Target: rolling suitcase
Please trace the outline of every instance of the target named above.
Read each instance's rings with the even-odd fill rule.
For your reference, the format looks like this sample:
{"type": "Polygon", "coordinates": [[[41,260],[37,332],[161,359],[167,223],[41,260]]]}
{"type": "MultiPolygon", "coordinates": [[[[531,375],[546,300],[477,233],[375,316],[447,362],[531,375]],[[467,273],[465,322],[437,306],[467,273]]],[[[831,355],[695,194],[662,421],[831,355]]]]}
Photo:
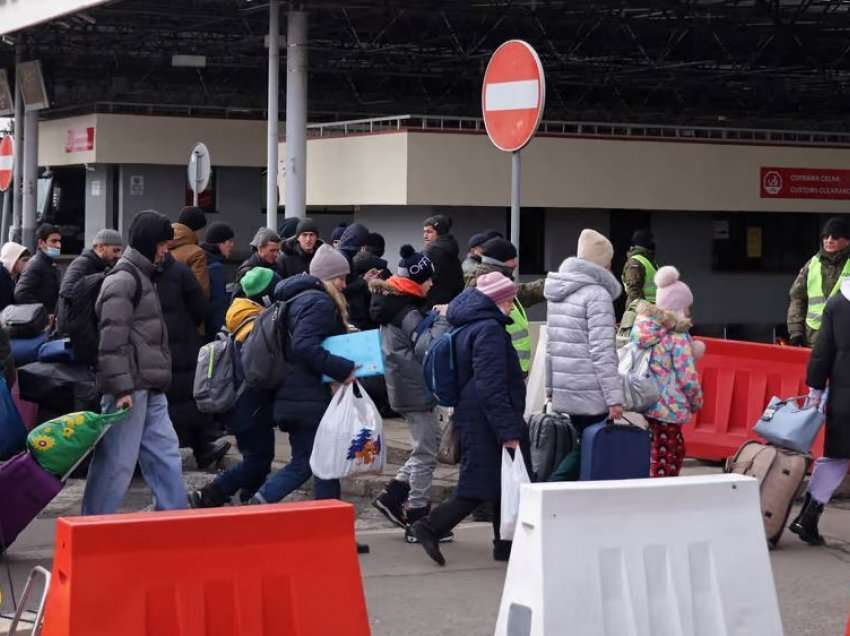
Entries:
{"type": "Polygon", "coordinates": [[[532,469],[538,482],[545,482],[577,444],[577,435],[568,416],[550,412],[547,406],[543,413],[534,414],[529,418],[530,458],[532,469]]]}
{"type": "Polygon", "coordinates": [[[614,424],[606,421],[588,427],[582,432],[581,449],[580,480],[608,480],[648,478],[650,473],[650,434],[638,426],[614,424]]]}
{"type": "Polygon", "coordinates": [[[754,477],[759,481],[761,507],[766,537],[770,547],[775,548],[779,541],[784,530],[792,506],[812,461],[810,456],[751,440],[744,443],[738,450],[735,455],[727,460],[726,472],[746,475],[754,477]]]}

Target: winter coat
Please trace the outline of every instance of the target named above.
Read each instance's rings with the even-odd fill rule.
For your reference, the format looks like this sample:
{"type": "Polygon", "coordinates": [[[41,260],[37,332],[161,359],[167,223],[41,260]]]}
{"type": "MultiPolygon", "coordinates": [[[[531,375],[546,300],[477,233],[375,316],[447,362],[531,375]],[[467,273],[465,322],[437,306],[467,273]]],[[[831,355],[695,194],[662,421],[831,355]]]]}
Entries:
{"type": "Polygon", "coordinates": [[[567,258],[556,273],[550,273],[546,280],[544,293],[548,301],[547,331],[548,335],[548,352],[546,370],[546,391],[551,392],[553,406],[556,411],[573,415],[593,416],[607,414],[609,407],[623,404],[624,398],[622,382],[618,372],[618,360],[615,344],[616,325],[613,302],[621,293],[621,286],[610,272],[597,265],[583,259],[567,258]]]}
{"type": "Polygon", "coordinates": [[[454,337],[458,385],[461,389],[459,399],[454,410],[454,424],[460,434],[461,460],[457,496],[493,501],[497,501],[500,495],[501,444],[511,440],[527,441],[527,432],[523,416],[525,405],[525,385],[517,354],[505,329],[508,319],[489,298],[477,290],[468,289],[449,304],[447,318],[454,328],[464,328],[454,337]]]}
{"type": "Polygon", "coordinates": [[[95,305],[95,310],[99,322],[100,338],[98,356],[98,384],[103,393],[119,397],[136,390],[166,390],[171,380],[171,358],[168,342],[168,334],[157,292],[153,282],[155,267],[147,258],[133,248],[128,248],[118,263],[126,263],[137,271],[142,285],[142,290],[138,305],[134,308],[133,301],[136,294],[136,280],[130,272],[120,271],[106,277],[95,305]]]}
{"type": "Polygon", "coordinates": [[[206,253],[199,245],[197,234],[189,227],[180,223],[173,223],[174,238],[170,244],[169,250],[176,261],[186,264],[198,281],[206,298],[210,297],[210,284],[206,253]]]}
{"type": "Polygon", "coordinates": [[[52,258],[47,255],[43,250],[37,250],[36,254],[30,259],[17,282],[14,294],[15,304],[42,303],[49,314],[55,314],[59,293],[61,274],[59,269],[52,258]]]}
{"type": "Polygon", "coordinates": [[[693,340],[688,332],[691,326],[690,321],[680,319],[648,302],[641,301],[637,309],[637,315],[632,335],[633,340],[639,348],[650,351],[649,369],[659,391],[659,400],[644,416],[664,423],[685,424],[703,405],[703,395],[695,363],[693,340]]]}
{"type": "Polygon", "coordinates": [[[67,333],[65,322],[70,306],[80,295],[80,291],[84,289],[90,289],[89,285],[94,284],[103,279],[107,265],[92,249],[87,249],[78,257],[73,260],[65,272],[60,288],[56,316],[56,325],[58,333],[67,333]]]}
{"type": "MultiPolygon", "coordinates": [[[[517,299],[525,309],[529,308],[546,300],[544,293],[545,277],[531,282],[523,283],[517,283],[517,299]]],[[[488,273],[497,272],[502,274],[513,281],[513,270],[510,268],[491,263],[479,263],[469,276],[466,279],[466,287],[476,287],[478,278],[488,273]]]]}
{"type": "Polygon", "coordinates": [[[339,382],[345,381],[354,369],[354,362],[328,353],[320,344],[328,337],[346,333],[346,328],[342,321],[335,303],[319,279],[309,275],[299,275],[280,282],[275,291],[275,300],[289,301],[279,327],[287,330],[285,352],[287,366],[283,381],[275,394],[274,417],[277,424],[285,430],[300,426],[317,427],[331,399],[330,384],[322,382],[322,376],[326,375],[339,382]]]}
{"type": "Polygon", "coordinates": [[[388,270],[386,261],[368,252],[361,251],[353,258],[351,274],[347,278],[347,286],[344,293],[349,309],[349,319],[352,325],[362,331],[373,329],[378,327],[371,316],[370,307],[372,296],[368,283],[363,275],[372,269],[380,270],[379,278],[386,281],[393,274],[388,270]]]}
{"type": "MultiPolygon", "coordinates": [[[[806,318],[808,311],[808,284],[809,260],[800,271],[789,292],[790,300],[787,316],[787,325],[790,338],[803,337],[808,346],[814,346],[817,332],[806,325],[806,318]]],[[[819,253],[822,265],[823,297],[828,298],[839,279],[842,271],[850,255],[850,247],[839,252],[831,254],[827,253],[821,249],[819,253]]]]}
{"type": "Polygon", "coordinates": [[[317,241],[313,252],[309,254],[305,253],[295,237],[285,240],[281,245],[281,252],[277,262],[277,269],[283,279],[299,274],[309,273],[309,267],[315,253],[323,243],[321,241],[317,241]]]}
{"type": "MultiPolygon", "coordinates": [[[[428,391],[424,381],[422,358],[416,352],[425,353],[414,339],[417,328],[425,317],[422,308],[425,299],[401,291],[390,282],[374,279],[368,284],[372,294],[370,310],[372,320],[380,328],[387,392],[391,409],[400,413],[431,410],[436,404],[432,394],[428,391]]],[[[427,337],[433,337],[430,329],[427,337]]]]}
{"type": "Polygon", "coordinates": [[[451,234],[439,236],[425,247],[425,253],[432,262],[434,267],[433,286],[428,295],[426,307],[430,309],[435,305],[447,304],[463,291],[465,284],[459,256],[460,251],[456,240],[451,234]]]}
{"type": "Polygon", "coordinates": [[[5,267],[0,266],[0,311],[2,311],[5,307],[14,303],[14,294],[15,284],[10,274],[5,267]]]}
{"type": "Polygon", "coordinates": [[[213,340],[220,329],[224,326],[226,313],[228,306],[228,298],[224,266],[224,259],[216,245],[204,244],[203,247],[207,261],[210,288],[208,309],[205,319],[205,332],[207,341],[213,340]]]}
{"type": "Polygon", "coordinates": [[[201,341],[197,326],[203,322],[207,311],[207,301],[199,284],[193,273],[187,266],[173,258],[169,253],[158,270],[156,286],[168,334],[168,343],[171,356],[172,380],[167,392],[170,416],[180,430],[193,429],[192,423],[205,417],[197,410],[193,397],[193,382],[201,341]]]}
{"type": "Polygon", "coordinates": [[[839,459],[850,459],[850,281],[842,284],[841,293],[831,299],[827,303],[822,322],[808,366],[807,384],[814,389],[823,390],[829,385],[829,392],[826,410],[826,430],[824,450],[824,456],[839,459]]]}
{"type": "Polygon", "coordinates": [[[277,273],[280,273],[278,268],[277,263],[270,264],[260,259],[258,254],[255,251],[251,256],[242,263],[237,270],[235,281],[238,284],[242,277],[249,271],[255,267],[264,267],[272,270],[277,273]]]}
{"type": "Polygon", "coordinates": [[[481,256],[469,255],[463,260],[461,266],[465,281],[468,283],[469,277],[473,275],[475,270],[481,263],[481,256]]]}

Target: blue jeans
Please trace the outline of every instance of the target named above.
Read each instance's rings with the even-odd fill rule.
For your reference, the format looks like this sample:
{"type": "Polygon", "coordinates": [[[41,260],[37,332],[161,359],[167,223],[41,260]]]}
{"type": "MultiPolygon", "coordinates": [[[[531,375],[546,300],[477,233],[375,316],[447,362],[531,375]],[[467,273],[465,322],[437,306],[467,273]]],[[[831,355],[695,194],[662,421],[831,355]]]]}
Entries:
{"type": "MultiPolygon", "coordinates": [[[[141,466],[143,477],[153,493],[157,511],[187,508],[187,496],[182,477],[182,464],[177,436],[168,413],[168,403],[165,394],[146,391],[133,391],[133,406],[125,419],[115,424],[103,437],[95,450],[88,474],[82,505],[82,515],[108,514],[116,512],[128,489],[137,463],[141,466]]],[[[102,400],[102,413],[115,411],[115,396],[105,395],[102,400]]]]}
{"type": "Polygon", "coordinates": [[[244,502],[251,498],[263,484],[271,470],[271,466],[274,456],[275,437],[271,422],[264,419],[259,419],[248,428],[235,434],[238,448],[242,456],[242,462],[220,474],[213,482],[228,498],[241,490],[240,499],[244,502]]]}
{"type": "MultiPolygon", "coordinates": [[[[309,463],[318,426],[307,426],[305,427],[292,427],[288,432],[291,448],[292,458],[286,466],[273,474],[259,490],[256,496],[265,503],[274,503],[281,500],[304,484],[312,475],[309,463]]],[[[341,494],[341,488],[339,480],[325,480],[314,478],[314,491],[315,499],[339,499],[341,494]]]]}

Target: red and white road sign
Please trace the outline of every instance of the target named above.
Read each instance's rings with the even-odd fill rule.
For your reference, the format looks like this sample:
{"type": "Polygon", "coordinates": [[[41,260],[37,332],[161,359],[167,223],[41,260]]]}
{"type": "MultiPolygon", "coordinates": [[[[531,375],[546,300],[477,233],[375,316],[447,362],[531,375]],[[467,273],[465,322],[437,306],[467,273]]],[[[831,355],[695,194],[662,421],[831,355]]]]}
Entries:
{"type": "Polygon", "coordinates": [[[5,191],[10,187],[12,180],[14,156],[14,141],[12,135],[6,135],[0,142],[0,192],[5,191]]]}
{"type": "Polygon", "coordinates": [[[518,151],[528,143],[535,133],[542,117],[545,105],[545,78],[543,68],[538,55],[529,44],[521,40],[511,40],[504,43],[495,51],[486,68],[482,90],[482,111],[487,133],[494,145],[501,150],[508,152],[518,151]]]}

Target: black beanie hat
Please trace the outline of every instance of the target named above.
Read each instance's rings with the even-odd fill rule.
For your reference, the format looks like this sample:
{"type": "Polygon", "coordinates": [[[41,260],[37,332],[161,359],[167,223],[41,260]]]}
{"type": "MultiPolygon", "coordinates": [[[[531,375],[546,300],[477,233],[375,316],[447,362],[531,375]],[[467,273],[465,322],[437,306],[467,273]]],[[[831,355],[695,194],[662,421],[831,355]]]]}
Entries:
{"type": "Polygon", "coordinates": [[[421,285],[432,277],[434,271],[432,262],[424,253],[416,252],[411,245],[407,244],[401,247],[400,254],[401,258],[397,272],[398,277],[407,278],[421,285]]]}
{"type": "Polygon", "coordinates": [[[299,224],[299,219],[296,217],[289,217],[284,220],[279,227],[278,233],[283,240],[296,236],[297,228],[299,224]]]}
{"type": "Polygon", "coordinates": [[[821,237],[831,236],[837,238],[850,239],[850,229],[846,220],[841,217],[833,217],[826,222],[821,233],[821,237]]]}
{"type": "Polygon", "coordinates": [[[492,238],[483,244],[482,249],[482,256],[504,263],[513,259],[517,258],[517,251],[514,245],[508,240],[501,238],[492,238]]]}
{"type": "Polygon", "coordinates": [[[439,236],[448,234],[452,226],[452,220],[449,216],[442,214],[438,214],[427,218],[423,223],[423,226],[432,226],[439,236]]]}
{"type": "Polygon", "coordinates": [[[235,238],[235,233],[231,226],[222,222],[217,222],[210,225],[206,233],[206,243],[211,244],[219,244],[235,238]]]}
{"type": "Polygon", "coordinates": [[[648,229],[639,229],[634,232],[631,240],[632,246],[641,247],[654,251],[655,249],[655,243],[653,233],[648,229]]]}
{"type": "Polygon", "coordinates": [[[181,211],[178,217],[177,222],[182,224],[188,227],[192,230],[196,232],[205,227],[207,222],[205,214],[200,208],[193,206],[186,206],[181,211]]]}
{"type": "Polygon", "coordinates": [[[297,224],[295,232],[295,236],[298,237],[304,233],[313,233],[319,236],[319,229],[317,224],[311,218],[307,217],[300,220],[297,224]]]}
{"type": "Polygon", "coordinates": [[[380,258],[384,255],[386,247],[384,237],[378,233],[370,233],[367,237],[365,246],[373,256],[380,258]]]}
{"type": "Polygon", "coordinates": [[[332,232],[331,237],[331,241],[339,241],[344,233],[349,224],[346,223],[341,223],[336,226],[332,232]]]}
{"type": "Polygon", "coordinates": [[[174,236],[173,229],[169,220],[166,216],[154,210],[146,210],[136,214],[129,229],[129,245],[153,263],[155,258],[156,248],[159,243],[172,240],[174,236]]]}

